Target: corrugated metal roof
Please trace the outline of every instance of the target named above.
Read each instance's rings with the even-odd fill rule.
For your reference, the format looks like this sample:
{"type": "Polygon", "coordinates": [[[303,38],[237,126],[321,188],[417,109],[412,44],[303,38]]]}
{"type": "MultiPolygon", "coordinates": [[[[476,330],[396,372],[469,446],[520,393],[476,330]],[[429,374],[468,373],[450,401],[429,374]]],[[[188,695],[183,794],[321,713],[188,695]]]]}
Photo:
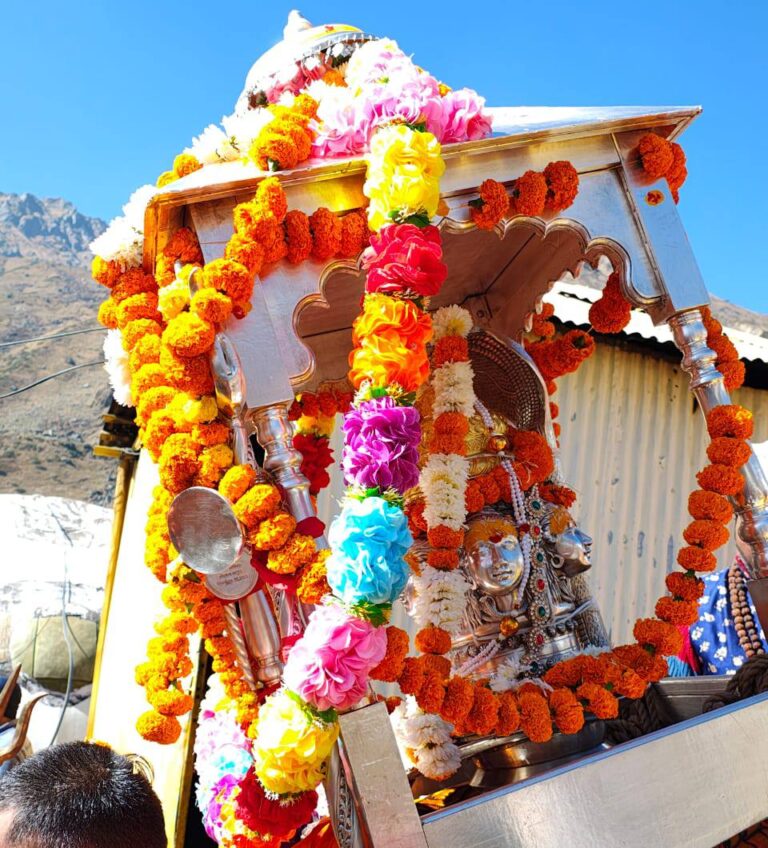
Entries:
{"type": "MultiPolygon", "coordinates": [[[[588,312],[590,305],[602,296],[599,290],[575,282],[557,281],[551,291],[545,296],[545,300],[553,304],[556,316],[560,321],[581,326],[589,326],[588,312]]],[[[735,346],[741,358],[751,362],[758,361],[768,364],[768,339],[733,328],[726,327],[727,334],[735,346]]],[[[637,335],[645,339],[652,340],[662,343],[673,343],[672,333],[666,325],[655,325],[647,314],[640,310],[633,310],[630,322],[621,334],[626,336],[637,335]]]]}

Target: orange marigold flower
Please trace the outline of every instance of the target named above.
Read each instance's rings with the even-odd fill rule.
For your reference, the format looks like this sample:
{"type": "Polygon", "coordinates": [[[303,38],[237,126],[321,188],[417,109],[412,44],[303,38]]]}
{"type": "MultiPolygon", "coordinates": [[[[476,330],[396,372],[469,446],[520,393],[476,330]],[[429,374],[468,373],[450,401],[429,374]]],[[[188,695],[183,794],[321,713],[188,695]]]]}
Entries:
{"type": "Polygon", "coordinates": [[[455,549],[461,546],[464,540],[464,530],[455,531],[444,525],[439,525],[428,530],[428,540],[431,545],[436,548],[444,548],[455,549]]]}
{"type": "Polygon", "coordinates": [[[167,385],[167,378],[164,370],[160,364],[156,363],[150,363],[142,366],[132,377],[131,382],[131,388],[132,396],[140,401],[143,394],[150,389],[153,388],[167,385]]]}
{"type": "Polygon", "coordinates": [[[264,243],[265,251],[264,261],[268,264],[278,262],[287,256],[288,248],[283,231],[281,228],[276,231],[275,238],[268,243],[264,243]]]}
{"type": "Polygon", "coordinates": [[[720,464],[735,468],[743,466],[749,459],[751,455],[751,448],[745,440],[724,436],[713,438],[707,449],[707,456],[713,464],[720,464]]]}
{"type": "Polygon", "coordinates": [[[429,449],[431,453],[447,455],[451,454],[458,455],[466,455],[466,446],[464,437],[460,435],[433,433],[432,437],[429,442],[429,449]]]}
{"type": "Polygon", "coordinates": [[[265,519],[272,515],[280,507],[281,497],[277,488],[270,484],[257,484],[248,490],[234,505],[234,511],[240,521],[250,530],[254,529],[265,519]]]}
{"type": "Polygon", "coordinates": [[[234,301],[245,301],[249,300],[253,291],[254,280],[253,276],[245,265],[230,259],[218,259],[206,264],[201,278],[203,287],[211,287],[227,295],[234,301]]]}
{"type": "Polygon", "coordinates": [[[536,336],[543,338],[551,338],[555,333],[555,324],[550,320],[554,315],[554,306],[550,303],[544,303],[541,312],[533,314],[532,319],[531,333],[536,336]]]}
{"type": "Polygon", "coordinates": [[[197,623],[193,617],[187,613],[176,610],[171,612],[163,621],[155,625],[155,628],[158,633],[172,633],[189,635],[196,632],[198,627],[197,623]]]}
{"type": "Polygon", "coordinates": [[[325,207],[320,207],[309,217],[309,223],[312,236],[312,256],[322,261],[332,258],[339,250],[341,245],[342,231],[342,223],[338,216],[325,207]]]}
{"type": "Polygon", "coordinates": [[[467,488],[465,495],[465,506],[468,513],[474,513],[481,510],[485,504],[485,500],[479,486],[473,481],[471,481],[467,488]]]}
{"type": "Polygon", "coordinates": [[[100,304],[98,311],[97,319],[102,325],[108,329],[115,329],[118,327],[117,310],[117,305],[111,297],[100,304]]]}
{"type": "Polygon", "coordinates": [[[709,519],[726,525],[733,516],[733,509],[729,501],[721,495],[712,492],[701,490],[695,490],[688,496],[688,511],[694,519],[709,519]]]}
{"type": "Polygon", "coordinates": [[[543,175],[547,184],[547,192],[545,208],[554,212],[559,212],[571,206],[577,196],[579,187],[579,174],[575,167],[568,161],[556,161],[548,164],[544,170],[543,175]]]}
{"type": "Polygon", "coordinates": [[[698,604],[696,600],[679,600],[668,597],[662,597],[657,602],[655,609],[655,613],[658,618],[664,621],[677,626],[689,626],[696,622],[698,618],[698,604]]]}
{"type": "Polygon", "coordinates": [[[667,174],[674,164],[674,155],[670,142],[654,133],[647,133],[639,140],[637,149],[644,172],[651,179],[655,180],[667,174]]]}
{"type": "Polygon", "coordinates": [[[165,370],[169,382],[180,391],[185,391],[192,395],[201,396],[213,393],[214,385],[209,359],[206,355],[194,357],[185,357],[177,356],[170,348],[163,346],[160,352],[160,364],[165,370]]]}
{"type": "Polygon", "coordinates": [[[515,181],[509,204],[509,211],[511,215],[524,215],[532,217],[541,215],[545,208],[548,188],[546,180],[543,174],[529,170],[515,181]]]}
{"type": "Polygon", "coordinates": [[[139,424],[146,424],[154,412],[164,409],[173,399],[177,393],[175,389],[162,385],[149,387],[141,393],[137,405],[137,410],[136,419],[139,424]]]}
{"type": "Polygon", "coordinates": [[[691,573],[675,572],[671,572],[666,576],[665,581],[667,587],[671,594],[677,598],[688,601],[697,601],[701,596],[704,589],[704,582],[691,573]]]}
{"type": "Polygon", "coordinates": [[[386,627],[387,647],[386,654],[380,663],[371,670],[370,677],[375,680],[390,682],[396,681],[402,673],[405,659],[409,646],[409,638],[406,632],[394,626],[386,627]]]}
{"type": "Polygon", "coordinates": [[[284,228],[287,247],[287,259],[292,264],[300,264],[310,256],[312,251],[312,239],[308,215],[299,210],[292,210],[285,216],[284,228]]]}
{"type": "Polygon", "coordinates": [[[159,322],[162,320],[157,310],[158,296],[151,292],[145,292],[139,294],[131,295],[120,302],[117,308],[117,314],[118,326],[122,328],[131,321],[142,319],[150,319],[159,322]]]}
{"type": "Polygon", "coordinates": [[[239,500],[255,482],[257,478],[255,470],[249,465],[242,464],[234,466],[227,471],[220,482],[218,487],[220,494],[233,503],[239,500]]]}
{"type": "Polygon", "coordinates": [[[269,551],[267,562],[267,567],[272,571],[279,574],[293,574],[311,561],[316,553],[316,544],[313,537],[295,532],[285,545],[278,550],[269,551]]]}
{"type": "Polygon", "coordinates": [[[315,605],[319,604],[325,596],[332,592],[327,580],[326,560],[330,554],[330,550],[317,551],[313,560],[301,573],[297,589],[297,595],[303,603],[315,605]]]}
{"type": "Polygon", "coordinates": [[[172,744],[177,741],[181,733],[181,726],[176,717],[172,716],[165,716],[154,710],[143,713],[138,719],[136,725],[137,732],[146,740],[162,744],[172,744]]]}
{"type": "Polygon", "coordinates": [[[162,251],[162,255],[173,264],[175,261],[179,261],[183,264],[198,264],[202,262],[202,255],[197,237],[193,230],[186,227],[181,227],[175,231],[165,246],[162,251]]]}
{"type": "Polygon", "coordinates": [[[446,363],[469,361],[469,351],[467,339],[459,336],[446,335],[439,339],[435,344],[432,355],[433,368],[437,368],[446,363]]]}
{"type": "Polygon", "coordinates": [[[717,370],[723,375],[725,387],[730,393],[743,386],[745,380],[746,372],[745,364],[740,359],[732,362],[717,362],[717,370]]]}
{"type": "Polygon", "coordinates": [[[171,492],[177,494],[192,485],[200,467],[197,447],[189,436],[184,433],[177,433],[168,437],[161,450],[158,466],[161,483],[171,492]]]}
{"type": "Polygon", "coordinates": [[[495,732],[500,737],[508,736],[516,732],[520,726],[520,715],[515,697],[511,692],[504,692],[498,696],[499,707],[495,732]]]}
{"type": "Polygon", "coordinates": [[[203,167],[196,157],[191,154],[183,153],[176,156],[173,163],[173,171],[177,178],[183,178],[203,167]]]}
{"type": "Polygon", "coordinates": [[[152,707],[160,714],[166,716],[181,716],[191,711],[194,705],[194,699],[189,695],[178,689],[172,688],[151,693],[147,699],[152,707]]]}
{"type": "Polygon", "coordinates": [[[715,570],[717,566],[717,560],[714,554],[710,551],[698,547],[691,546],[681,548],[677,555],[677,561],[683,569],[701,572],[710,572],[715,570]]]}
{"type": "Polygon", "coordinates": [[[589,311],[589,320],[594,330],[601,333],[614,334],[621,332],[627,325],[631,318],[631,305],[624,297],[619,287],[618,275],[614,273],[609,279],[599,300],[592,304],[589,311]]]}
{"type": "Polygon", "coordinates": [[[132,373],[138,371],[142,366],[146,364],[159,362],[161,345],[161,340],[159,336],[149,334],[140,338],[134,346],[129,355],[129,368],[132,373]]]}
{"type": "Polygon", "coordinates": [[[124,350],[131,351],[142,337],[149,334],[161,336],[163,332],[163,328],[157,321],[149,319],[141,319],[128,323],[122,330],[122,339],[124,350]]]}
{"type": "Polygon", "coordinates": [[[753,417],[751,412],[743,407],[733,404],[718,406],[712,409],[707,416],[707,424],[709,435],[713,438],[723,436],[745,439],[749,439],[753,433],[753,417]]]}
{"type": "Polygon", "coordinates": [[[193,295],[190,306],[192,312],[205,321],[215,325],[221,325],[228,319],[232,311],[232,300],[226,295],[212,288],[202,288],[193,295]]]}
{"type": "Polygon", "coordinates": [[[276,550],[284,546],[296,528],[296,521],[289,513],[281,511],[260,523],[257,529],[248,534],[248,540],[253,547],[258,550],[276,550]]]}
{"type": "Polygon", "coordinates": [[[458,552],[453,550],[438,549],[436,550],[430,550],[427,555],[427,562],[430,566],[439,570],[455,570],[459,564],[459,557],[458,552]]]}
{"type": "Polygon", "coordinates": [[[230,429],[226,424],[216,421],[211,422],[195,424],[192,429],[191,434],[193,439],[203,447],[210,448],[219,445],[224,445],[228,443],[230,435],[230,429]]]}
{"type": "Polygon", "coordinates": [[[433,424],[435,432],[442,434],[447,434],[465,437],[469,431],[469,423],[467,418],[463,414],[456,412],[443,412],[435,418],[433,424]]]}
{"type": "Polygon", "coordinates": [[[439,715],[446,721],[454,725],[463,723],[471,710],[475,695],[475,688],[470,682],[461,677],[453,677],[448,682],[445,688],[445,694],[439,715]]]}
{"type": "Polygon", "coordinates": [[[480,736],[486,735],[492,732],[496,725],[500,703],[495,694],[485,687],[478,685],[475,689],[472,707],[465,721],[465,726],[473,733],[480,736]]]}
{"type": "Polygon", "coordinates": [[[418,651],[425,653],[442,655],[447,653],[450,649],[451,645],[451,638],[449,633],[441,628],[433,626],[428,626],[417,633],[415,639],[415,644],[418,651]]]}
{"type": "Polygon", "coordinates": [[[449,677],[451,672],[451,660],[447,657],[434,654],[425,654],[423,658],[425,673],[435,673],[445,683],[449,677]]]}
{"type": "Polygon", "coordinates": [[[598,684],[594,683],[585,683],[577,689],[577,695],[588,702],[588,706],[591,712],[598,718],[604,720],[616,718],[618,715],[618,699],[607,690],[598,684]]]}
{"type": "Polygon", "coordinates": [[[666,173],[666,178],[670,188],[673,193],[677,193],[684,183],[687,177],[686,156],[681,146],[675,142],[671,142],[670,145],[673,155],[673,161],[671,166],[666,173]]]}
{"type": "Polygon", "coordinates": [[[707,342],[708,347],[717,355],[717,364],[728,362],[737,361],[739,358],[738,352],[733,344],[725,334],[713,337],[708,337],[707,342]]]}
{"type": "Polygon", "coordinates": [[[248,236],[234,233],[231,237],[225,249],[225,258],[245,267],[252,277],[260,275],[265,259],[265,251],[262,245],[248,236]]]}
{"type": "Polygon", "coordinates": [[[564,507],[568,509],[576,502],[576,494],[570,489],[566,487],[547,483],[544,483],[539,485],[539,493],[543,499],[550,503],[564,507]]]}
{"type": "MultiPolygon", "coordinates": [[[[308,120],[316,117],[319,103],[307,93],[301,93],[295,99],[290,108],[296,113],[308,120]]],[[[332,81],[332,69],[329,69],[322,79],[329,84],[334,84],[332,81]],[[331,79],[328,78],[331,73],[331,79]]]]}
{"type": "Polygon", "coordinates": [[[167,286],[174,282],[175,278],[175,274],[174,261],[170,259],[162,253],[156,257],[155,268],[155,272],[154,276],[157,287],[162,288],[167,286]]]}
{"type": "Polygon", "coordinates": [[[717,522],[706,519],[702,520],[696,519],[689,524],[685,529],[683,533],[686,542],[690,545],[698,546],[706,550],[712,551],[726,544],[729,538],[729,533],[728,528],[717,522]]]}
{"type": "Polygon", "coordinates": [[[194,615],[199,622],[204,623],[214,621],[225,620],[224,607],[222,602],[212,596],[208,596],[203,598],[195,604],[194,611],[194,615]]]}
{"type": "Polygon", "coordinates": [[[553,714],[555,724],[560,732],[567,734],[573,734],[578,732],[583,728],[585,720],[582,706],[572,691],[566,688],[557,688],[550,693],[548,698],[550,710],[553,714]]]}
{"type": "Polygon", "coordinates": [[[554,457],[545,437],[534,431],[515,430],[510,435],[509,444],[514,457],[513,465],[524,490],[530,489],[533,485],[542,482],[550,477],[554,469],[554,457]]]}
{"type": "Polygon", "coordinates": [[[270,129],[276,122],[271,122],[252,143],[249,149],[248,156],[258,167],[265,171],[288,170],[295,168],[299,161],[299,154],[295,143],[290,135],[270,129]]]}
{"type": "Polygon", "coordinates": [[[654,649],[656,653],[665,656],[677,655],[682,647],[682,636],[677,628],[671,624],[653,619],[639,619],[635,624],[633,632],[636,639],[641,646],[648,646],[654,649]]]}
{"type": "Polygon", "coordinates": [[[398,679],[398,685],[403,695],[414,695],[420,690],[423,683],[425,674],[423,663],[420,658],[407,657],[404,661],[403,670],[398,679]]]}
{"type": "Polygon", "coordinates": [[[177,432],[177,425],[172,415],[159,411],[151,416],[142,434],[142,442],[155,462],[159,459],[160,453],[164,444],[170,436],[177,432]]]}
{"type": "Polygon", "coordinates": [[[509,211],[510,201],[504,185],[492,179],[487,179],[480,185],[479,200],[470,202],[470,213],[473,221],[479,229],[492,230],[509,211]]]}
{"type": "Polygon", "coordinates": [[[287,199],[279,179],[276,177],[267,177],[261,181],[257,187],[255,196],[255,200],[262,208],[266,210],[281,224],[284,220],[288,210],[287,199]]]}
{"type": "Polygon", "coordinates": [[[424,678],[422,685],[416,695],[416,700],[419,707],[426,713],[433,714],[437,714],[439,711],[445,696],[445,687],[440,676],[433,672],[426,672],[424,678]]]}
{"type": "Polygon", "coordinates": [[[112,288],[119,278],[122,272],[120,265],[113,261],[107,261],[99,256],[95,256],[91,265],[91,273],[94,280],[98,283],[108,288],[112,288]]]}
{"type": "Polygon", "coordinates": [[[215,337],[215,329],[212,324],[191,313],[182,313],[169,321],[162,337],[162,343],[172,350],[175,355],[187,358],[198,356],[208,352],[213,345],[215,337]]]}
{"type": "Polygon", "coordinates": [[[518,694],[518,706],[520,713],[520,720],[521,728],[532,742],[547,742],[553,736],[553,730],[549,707],[546,700],[541,692],[531,691],[525,691],[518,694]]]}
{"type": "Polygon", "coordinates": [[[356,210],[345,215],[341,220],[342,228],[340,245],[336,254],[342,258],[356,258],[367,244],[369,239],[369,233],[366,213],[361,210],[356,210]]]}
{"type": "Polygon", "coordinates": [[[737,495],[743,490],[744,480],[740,472],[736,469],[720,464],[710,464],[697,474],[697,481],[702,489],[724,495],[737,495]]]}

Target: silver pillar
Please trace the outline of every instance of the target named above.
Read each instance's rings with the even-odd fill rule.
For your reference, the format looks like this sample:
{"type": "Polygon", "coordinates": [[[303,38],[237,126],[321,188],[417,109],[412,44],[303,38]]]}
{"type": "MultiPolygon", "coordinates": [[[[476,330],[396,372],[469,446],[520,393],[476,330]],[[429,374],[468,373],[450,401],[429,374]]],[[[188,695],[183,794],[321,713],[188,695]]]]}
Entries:
{"type": "MultiPolygon", "coordinates": [[[[744,491],[732,499],[736,514],[737,541],[752,578],[748,585],[763,629],[768,631],[768,482],[759,460],[753,453],[741,471],[745,480],[744,491]]],[[[707,332],[699,309],[692,309],[672,315],[668,320],[676,344],[683,354],[682,367],[690,376],[691,389],[706,416],[715,406],[732,403],[722,376],[715,366],[716,354],[707,347],[707,332]]]]}

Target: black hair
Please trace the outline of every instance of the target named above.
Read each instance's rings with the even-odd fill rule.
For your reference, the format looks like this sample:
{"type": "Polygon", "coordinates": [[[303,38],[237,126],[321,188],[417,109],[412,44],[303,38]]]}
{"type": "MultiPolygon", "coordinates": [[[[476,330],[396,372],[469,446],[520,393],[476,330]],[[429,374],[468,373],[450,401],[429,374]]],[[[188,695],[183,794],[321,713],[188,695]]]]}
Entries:
{"type": "Polygon", "coordinates": [[[7,848],[18,845],[33,848],[168,848],[161,805],[146,777],[136,772],[129,760],[104,746],[75,741],[42,750],[10,770],[0,781],[0,813],[6,813],[13,818],[7,834],[7,848]]]}

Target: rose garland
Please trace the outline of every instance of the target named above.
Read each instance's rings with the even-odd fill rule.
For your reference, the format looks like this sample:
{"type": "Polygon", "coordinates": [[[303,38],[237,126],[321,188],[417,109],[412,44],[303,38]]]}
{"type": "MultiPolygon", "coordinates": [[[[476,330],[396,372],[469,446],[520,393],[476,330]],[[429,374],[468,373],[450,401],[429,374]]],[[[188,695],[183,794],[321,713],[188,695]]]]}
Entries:
{"type": "Polygon", "coordinates": [[[676,204],[679,200],[679,191],[687,177],[686,157],[680,145],[670,141],[654,133],[647,133],[641,137],[638,143],[637,150],[642,169],[649,179],[656,180],[665,177],[676,204]]]}

